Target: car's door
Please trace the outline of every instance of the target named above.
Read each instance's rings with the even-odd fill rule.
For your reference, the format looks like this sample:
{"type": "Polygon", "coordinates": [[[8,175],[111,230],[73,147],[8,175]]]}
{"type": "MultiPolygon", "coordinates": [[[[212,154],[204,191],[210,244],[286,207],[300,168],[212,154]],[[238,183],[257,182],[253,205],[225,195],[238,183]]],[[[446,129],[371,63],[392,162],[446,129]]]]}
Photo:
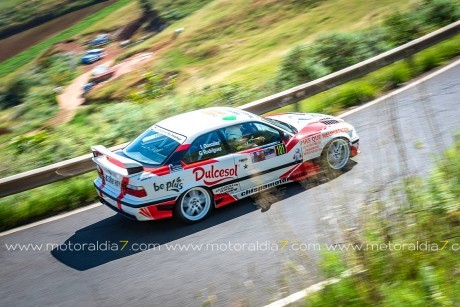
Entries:
{"type": "Polygon", "coordinates": [[[239,171],[238,166],[235,164],[233,154],[229,150],[222,137],[218,131],[212,131],[204,134],[196,138],[192,143],[182,159],[185,165],[184,168],[188,170],[189,183],[187,182],[188,188],[195,186],[206,186],[212,189],[223,186],[228,182],[230,183],[238,181],[237,175],[239,171]]]}
{"type": "Polygon", "coordinates": [[[302,163],[301,154],[298,158],[294,153],[287,153],[286,147],[282,140],[283,136],[281,131],[273,127],[263,123],[254,121],[231,126],[220,131],[225,137],[230,149],[234,154],[234,159],[235,163],[238,167],[238,177],[241,191],[249,190],[267,183],[279,180],[281,175],[298,163],[302,163]],[[235,146],[230,134],[235,133],[237,127],[242,133],[243,140],[238,142],[235,146]]]}

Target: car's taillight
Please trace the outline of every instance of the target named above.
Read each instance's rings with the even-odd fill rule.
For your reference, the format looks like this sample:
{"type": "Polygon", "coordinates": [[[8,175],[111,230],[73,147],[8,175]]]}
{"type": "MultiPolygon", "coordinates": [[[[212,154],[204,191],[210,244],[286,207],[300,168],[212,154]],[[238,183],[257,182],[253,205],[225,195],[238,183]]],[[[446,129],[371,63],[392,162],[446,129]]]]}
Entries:
{"type": "Polygon", "coordinates": [[[99,165],[96,165],[97,171],[100,178],[102,179],[103,183],[105,183],[104,173],[102,169],[99,165]]]}
{"type": "Polygon", "coordinates": [[[94,150],[91,152],[93,153],[93,157],[97,158],[98,157],[104,155],[98,151],[94,150]]]}
{"type": "Polygon", "coordinates": [[[125,191],[125,194],[128,194],[137,197],[143,197],[147,196],[147,194],[145,190],[142,186],[136,186],[128,184],[124,187],[125,191]]]}

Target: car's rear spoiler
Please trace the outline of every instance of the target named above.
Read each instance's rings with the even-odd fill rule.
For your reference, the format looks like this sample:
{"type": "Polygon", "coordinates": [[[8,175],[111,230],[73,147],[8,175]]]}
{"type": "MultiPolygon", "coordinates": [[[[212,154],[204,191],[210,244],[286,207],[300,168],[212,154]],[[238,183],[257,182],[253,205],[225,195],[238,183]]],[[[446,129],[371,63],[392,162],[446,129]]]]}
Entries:
{"type": "Polygon", "coordinates": [[[128,158],[119,155],[109,150],[102,145],[90,146],[93,153],[94,158],[93,160],[101,156],[106,156],[107,160],[113,164],[121,168],[126,169],[128,175],[129,175],[141,172],[144,170],[143,165],[138,162],[128,158]]]}

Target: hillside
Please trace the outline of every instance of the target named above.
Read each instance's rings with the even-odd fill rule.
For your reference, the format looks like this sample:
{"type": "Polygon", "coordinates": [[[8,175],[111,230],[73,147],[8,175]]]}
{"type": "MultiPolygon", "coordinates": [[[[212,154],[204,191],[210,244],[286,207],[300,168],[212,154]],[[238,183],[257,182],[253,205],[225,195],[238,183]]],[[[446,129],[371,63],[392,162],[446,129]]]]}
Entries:
{"type": "MultiPolygon", "coordinates": [[[[128,57],[136,60],[142,51],[154,52],[148,61],[139,61],[139,69],[99,84],[90,91],[86,103],[77,107],[75,115],[56,125],[48,124],[58,113],[56,97],[63,87],[65,92],[72,80],[80,80],[81,74],[102,62],[97,62],[87,66],[79,65],[80,54],[52,49],[8,81],[9,92],[0,94],[0,98],[8,98],[7,108],[0,112],[0,152],[4,158],[0,163],[0,170],[6,175],[18,173],[87,153],[91,145],[100,144],[111,146],[130,140],[153,123],[168,116],[189,110],[214,105],[239,105],[306,81],[303,72],[308,71],[310,80],[341,67],[345,67],[402,42],[391,42],[392,27],[384,31],[386,37],[382,40],[382,22],[399,10],[404,13],[421,15],[408,1],[385,0],[371,5],[362,1],[328,0],[319,1],[225,0],[205,1],[179,2],[173,7],[165,0],[159,0],[156,5],[163,4],[165,11],[160,15],[171,24],[157,35],[124,49],[113,43],[107,47],[110,59],[115,59],[114,49],[125,53],[118,56],[118,62],[128,57]],[[174,36],[174,29],[185,28],[181,34],[174,36]],[[174,22],[175,18],[189,14],[187,18],[174,22]],[[295,77],[279,75],[284,71],[295,77]],[[205,5],[193,14],[198,5],[205,5]],[[328,46],[328,39],[336,45],[328,46]]],[[[347,90],[339,100],[327,93],[327,97],[302,110],[334,114],[343,109],[373,98],[381,92],[408,80],[424,71],[440,65],[457,54],[459,38],[416,60],[418,69],[396,66],[371,79],[373,84],[345,85],[347,90]]],[[[96,20],[86,27],[79,26],[80,31],[72,44],[82,50],[81,41],[99,31],[114,27],[124,15],[136,18],[135,12],[128,14],[134,3],[124,0],[125,4],[96,20]],[[120,18],[108,18],[114,13],[120,18]]],[[[435,6],[424,7],[424,16],[415,18],[410,14],[409,19],[428,26],[412,34],[418,37],[451,20],[443,18],[442,22],[431,23],[432,12],[438,13],[435,6]]],[[[72,84],[77,98],[81,96],[81,85],[72,84]]],[[[136,37],[147,34],[144,24],[136,37]]]]}
{"type": "Polygon", "coordinates": [[[7,37],[39,25],[71,12],[73,12],[95,4],[107,1],[108,0],[67,0],[63,1],[51,0],[35,0],[31,1],[19,0],[3,0],[0,4],[0,39],[7,37]]]}
{"type": "Polygon", "coordinates": [[[127,89],[133,84],[137,84],[146,71],[180,70],[181,76],[178,91],[184,93],[192,89],[218,83],[240,81],[250,84],[259,83],[275,72],[282,58],[294,45],[311,41],[320,34],[335,31],[350,31],[374,26],[379,24],[384,16],[395,11],[407,9],[413,1],[386,0],[377,2],[367,1],[327,0],[284,1],[264,0],[251,1],[239,0],[234,1],[222,0],[215,0],[193,15],[170,26],[168,30],[127,51],[127,55],[142,50],[155,51],[157,60],[140,71],[114,82],[110,82],[101,92],[92,94],[94,99],[121,98],[128,93],[127,89]],[[179,28],[185,29],[176,40],[172,40],[172,31],[179,28]]]}

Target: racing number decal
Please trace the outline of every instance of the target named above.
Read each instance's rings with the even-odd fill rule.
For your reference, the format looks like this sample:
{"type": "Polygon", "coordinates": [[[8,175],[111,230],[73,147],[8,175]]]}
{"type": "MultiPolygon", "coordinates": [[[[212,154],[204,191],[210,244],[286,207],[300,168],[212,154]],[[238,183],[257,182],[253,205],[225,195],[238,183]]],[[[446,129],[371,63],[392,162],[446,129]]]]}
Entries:
{"type": "Polygon", "coordinates": [[[275,146],[276,154],[277,156],[282,155],[286,153],[286,148],[284,144],[279,144],[275,146]]]}

